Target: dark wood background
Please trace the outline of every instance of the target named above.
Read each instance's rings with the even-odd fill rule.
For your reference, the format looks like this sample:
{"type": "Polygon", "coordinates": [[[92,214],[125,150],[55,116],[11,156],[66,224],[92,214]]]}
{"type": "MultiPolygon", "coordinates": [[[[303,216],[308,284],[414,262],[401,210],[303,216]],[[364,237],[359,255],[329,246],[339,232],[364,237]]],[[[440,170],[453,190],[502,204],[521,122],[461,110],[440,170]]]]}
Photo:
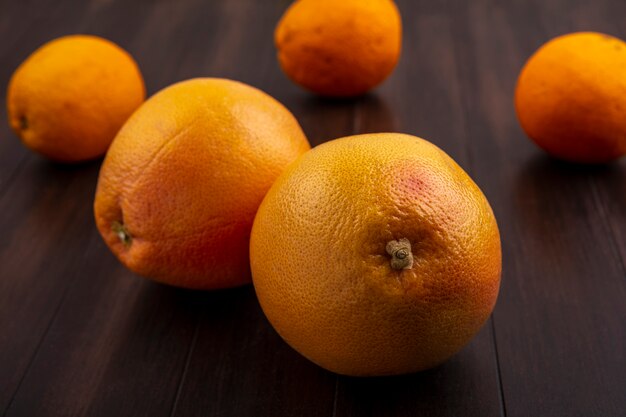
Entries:
{"type": "Polygon", "coordinates": [[[385,84],[366,97],[348,101],[327,101],[308,94],[290,83],[278,68],[272,38],[274,25],[288,5],[288,0],[186,0],[182,1],[66,0],[18,1],[0,0],[0,95],[4,98],[10,74],[31,51],[50,39],[69,33],[91,33],[111,39],[130,51],[140,64],[150,94],[176,81],[196,76],[219,76],[241,80],[267,91],[293,111],[314,145],[333,138],[363,132],[398,131],[430,139],[457,160],[483,189],[494,209],[502,233],[504,264],[501,292],[495,312],[479,334],[464,350],[437,369],[402,377],[361,379],[336,376],[306,361],[279,338],[263,316],[251,286],[218,292],[193,292],[167,287],[136,277],[119,264],[101,241],[93,222],[92,203],[100,161],[77,166],[55,165],[27,151],[7,126],[5,105],[1,105],[0,142],[0,409],[7,416],[418,416],[626,416],[626,161],[598,167],[568,165],[548,158],[524,136],[517,122],[512,101],[516,77],[525,59],[541,44],[555,35],[578,30],[595,30],[626,38],[626,2],[622,0],[567,1],[549,0],[398,1],[404,24],[404,52],[397,70],[385,84]]]}

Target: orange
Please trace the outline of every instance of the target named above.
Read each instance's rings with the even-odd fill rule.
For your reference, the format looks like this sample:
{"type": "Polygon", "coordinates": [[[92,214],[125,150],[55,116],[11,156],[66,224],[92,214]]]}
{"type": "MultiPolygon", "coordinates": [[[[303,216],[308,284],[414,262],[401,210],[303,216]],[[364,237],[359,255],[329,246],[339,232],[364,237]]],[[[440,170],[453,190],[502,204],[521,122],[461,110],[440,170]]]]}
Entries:
{"type": "Polygon", "coordinates": [[[98,228],[106,243],[123,264],[138,274],[165,283],[186,288],[209,289],[230,287],[250,282],[248,246],[251,226],[257,209],[266,192],[285,167],[308,149],[309,145],[299,125],[290,112],[277,101],[258,89],[230,80],[205,78],[189,80],[172,85],[153,96],[140,107],[122,128],[111,146],[101,169],[95,200],[95,216],[98,228]]]}
{"type": "Polygon", "coordinates": [[[317,364],[336,373],[359,376],[401,374],[427,369],[443,362],[469,341],[491,314],[498,293],[501,270],[501,252],[498,228],[488,201],[467,174],[440,149],[423,139],[403,134],[383,133],[354,136],[335,140],[317,147],[300,158],[283,173],[269,191],[258,211],[251,235],[251,263],[254,285],[262,308],[274,328],[292,347],[317,364]]]}
{"type": "Polygon", "coordinates": [[[401,18],[395,3],[391,0],[298,0],[291,5],[278,23],[275,33],[275,42],[281,67],[288,76],[296,83],[315,93],[330,96],[352,96],[361,95],[379,84],[388,77],[395,67],[400,56],[402,32],[401,18]]]}
{"type": "Polygon", "coordinates": [[[13,75],[8,86],[7,103],[10,125],[28,148],[53,160],[64,162],[76,162],[92,159],[104,154],[119,129],[131,114],[146,99],[143,79],[137,64],[128,53],[112,42],[95,36],[74,35],[60,38],[43,45],[29,56],[18,68],[13,75]]]}
{"type": "Polygon", "coordinates": [[[517,112],[521,125],[528,135],[536,144],[555,157],[573,162],[590,163],[602,163],[617,159],[626,153],[626,43],[616,38],[598,33],[585,32],[568,34],[558,37],[543,45],[526,63],[518,79],[515,98],[517,112]]]}

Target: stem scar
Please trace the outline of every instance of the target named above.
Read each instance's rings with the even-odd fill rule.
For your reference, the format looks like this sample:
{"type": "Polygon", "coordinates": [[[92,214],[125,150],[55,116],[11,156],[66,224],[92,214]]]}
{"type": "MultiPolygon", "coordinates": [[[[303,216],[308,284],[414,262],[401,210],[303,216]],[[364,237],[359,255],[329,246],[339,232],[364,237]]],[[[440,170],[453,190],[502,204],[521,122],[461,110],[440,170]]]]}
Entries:
{"type": "Polygon", "coordinates": [[[114,221],[111,226],[112,231],[114,232],[125,247],[129,247],[132,242],[132,237],[127,228],[120,222],[114,221]]]}
{"type": "Polygon", "coordinates": [[[400,270],[411,269],[413,265],[413,256],[411,250],[411,245],[408,239],[403,238],[398,240],[393,240],[387,243],[386,247],[386,251],[391,257],[390,264],[393,269],[400,270]]]}

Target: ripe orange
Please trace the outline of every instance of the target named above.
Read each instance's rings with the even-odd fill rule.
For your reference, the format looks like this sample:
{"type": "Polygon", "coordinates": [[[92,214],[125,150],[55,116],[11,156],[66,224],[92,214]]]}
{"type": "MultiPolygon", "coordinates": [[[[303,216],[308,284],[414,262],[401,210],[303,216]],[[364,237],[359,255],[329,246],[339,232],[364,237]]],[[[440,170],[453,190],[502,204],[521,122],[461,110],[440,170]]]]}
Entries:
{"type": "Polygon", "coordinates": [[[626,155],[626,43],[616,38],[598,33],[573,33],[555,38],[544,45],[529,59],[522,70],[517,83],[515,101],[518,117],[523,128],[533,141],[551,155],[569,161],[587,163],[604,163],[626,155]]]}
{"type": "Polygon", "coordinates": [[[60,38],[43,45],[28,57],[13,74],[8,87],[7,104],[10,125],[28,148],[53,160],[64,162],[76,162],[95,158],[104,154],[119,129],[131,114],[146,99],[143,79],[136,63],[128,53],[112,42],[95,36],[74,35],[60,38]]]}
{"type": "Polygon", "coordinates": [[[297,0],[288,9],[278,24],[275,33],[275,41],[281,66],[284,71],[294,82],[316,93],[329,96],[356,96],[366,92],[382,82],[394,69],[399,58],[401,48],[402,28],[400,15],[396,6],[392,0],[297,0]]]}
{"type": "Polygon", "coordinates": [[[410,373],[432,367],[446,360],[471,339],[491,313],[498,293],[501,270],[501,249],[497,224],[487,200],[465,172],[439,148],[420,138],[402,134],[385,133],[347,137],[321,145],[302,156],[279,177],[260,206],[252,229],[250,252],[253,281],[262,309],[279,334],[297,351],[324,368],[342,374],[361,376],[410,373]]]}
{"type": "Polygon", "coordinates": [[[298,123],[289,111],[278,102],[258,89],[233,81],[221,79],[193,79],[170,86],[149,99],[137,110],[120,131],[107,154],[101,170],[95,200],[95,215],[98,228],[106,243],[124,265],[139,274],[167,284],[190,288],[207,289],[229,287],[250,282],[248,248],[250,231],[255,213],[267,190],[288,164],[310,147],[298,123]]]}

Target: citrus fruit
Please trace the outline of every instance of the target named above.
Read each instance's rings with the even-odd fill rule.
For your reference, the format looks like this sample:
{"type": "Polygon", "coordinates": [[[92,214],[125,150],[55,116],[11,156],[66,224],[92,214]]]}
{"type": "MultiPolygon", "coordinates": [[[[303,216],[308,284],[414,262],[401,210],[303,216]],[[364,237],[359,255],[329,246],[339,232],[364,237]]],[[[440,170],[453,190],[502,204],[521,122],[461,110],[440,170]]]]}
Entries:
{"type": "Polygon", "coordinates": [[[95,216],[98,228],[106,243],[123,264],[138,274],[165,283],[186,288],[209,289],[230,287],[250,282],[248,246],[250,230],[257,208],[268,189],[285,167],[310,148],[306,138],[292,114],[276,100],[256,88],[230,80],[209,78],[189,80],[172,85],[150,98],[136,111],[122,128],[110,148],[101,168],[95,200],[95,216]]]}
{"type": "Polygon", "coordinates": [[[278,58],[283,71],[296,83],[315,93],[330,96],[356,96],[364,93],[381,83],[395,68],[400,55],[402,32],[400,15],[393,0],[298,0],[291,5],[278,23],[275,33],[275,43],[278,50],[278,58]]]}
{"type": "Polygon", "coordinates": [[[555,157],[573,162],[588,163],[602,163],[614,160],[626,154],[626,47],[626,43],[616,38],[598,33],[584,32],[564,35],[549,41],[531,56],[520,73],[516,88],[515,101],[517,112],[521,125],[528,135],[536,144],[555,157]]]}
{"type": "Polygon", "coordinates": [[[145,100],[145,89],[143,79],[137,64],[128,53],[112,42],[95,36],[73,35],[59,38],[43,45],[29,56],[15,71],[8,86],[7,106],[10,125],[26,146],[32,150],[58,162],[77,162],[92,159],[104,154],[117,132],[130,115],[145,100]]]}
{"type": "Polygon", "coordinates": [[[273,327],[292,347],[317,364],[336,373],[358,376],[402,374],[430,368],[446,360],[470,340],[491,314],[498,293],[501,270],[501,249],[497,224],[487,200],[469,176],[445,153],[428,141],[408,135],[384,133],[353,136],[332,141],[315,148],[301,157],[277,179],[260,206],[252,229],[250,258],[254,285],[262,308],[273,327]]]}

